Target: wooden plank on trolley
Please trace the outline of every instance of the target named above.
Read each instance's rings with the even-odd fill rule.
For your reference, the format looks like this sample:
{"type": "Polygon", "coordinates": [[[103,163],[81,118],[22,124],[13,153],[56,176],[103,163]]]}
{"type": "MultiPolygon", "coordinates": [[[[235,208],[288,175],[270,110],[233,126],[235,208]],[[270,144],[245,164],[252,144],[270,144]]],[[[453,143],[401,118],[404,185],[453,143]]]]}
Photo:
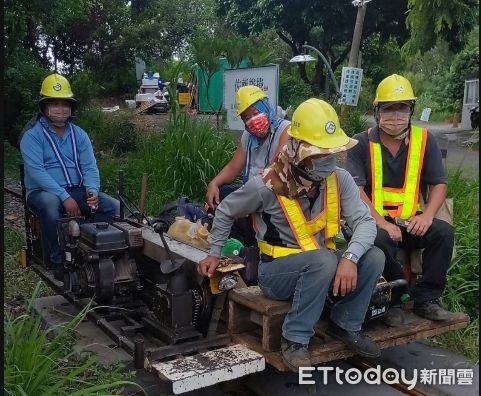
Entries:
{"type": "MultiPolygon", "coordinates": [[[[385,325],[379,320],[374,321],[365,325],[363,331],[376,342],[382,349],[405,344],[421,339],[425,339],[450,331],[464,328],[468,326],[469,322],[469,317],[463,313],[458,313],[452,319],[445,321],[432,321],[418,317],[411,312],[407,312],[408,319],[408,323],[402,326],[391,328],[385,325]]],[[[318,364],[336,360],[348,358],[354,355],[343,342],[333,339],[324,332],[327,323],[324,318],[315,326],[316,334],[311,340],[309,347],[312,364],[318,364]]],[[[232,334],[233,341],[237,343],[243,344],[256,351],[264,354],[267,363],[281,371],[288,371],[283,363],[280,351],[273,352],[265,351],[263,347],[263,335],[260,327],[258,331],[252,331],[239,334],[232,334]]]]}
{"type": "Polygon", "coordinates": [[[271,315],[286,314],[290,310],[291,302],[287,301],[281,301],[270,299],[264,296],[262,292],[258,286],[251,286],[251,287],[235,289],[229,293],[229,299],[241,305],[245,306],[258,313],[271,315]]]}

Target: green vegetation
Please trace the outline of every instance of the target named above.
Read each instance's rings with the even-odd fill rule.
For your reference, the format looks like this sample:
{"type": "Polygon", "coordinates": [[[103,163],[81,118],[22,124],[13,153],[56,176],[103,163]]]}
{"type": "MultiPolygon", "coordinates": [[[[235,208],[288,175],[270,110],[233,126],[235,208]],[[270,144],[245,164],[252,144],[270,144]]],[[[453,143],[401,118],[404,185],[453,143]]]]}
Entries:
{"type": "MultiPolygon", "coordinates": [[[[6,304],[16,305],[17,301],[23,301],[30,296],[36,285],[40,279],[37,274],[30,269],[22,269],[19,263],[19,251],[25,244],[25,237],[17,231],[9,227],[4,227],[4,245],[5,247],[3,272],[4,270],[4,300],[6,304]]],[[[42,296],[54,295],[55,293],[43,283],[37,295],[42,296]]]]}
{"type": "MultiPolygon", "coordinates": [[[[84,396],[98,394],[119,394],[126,385],[135,385],[132,381],[120,380],[120,374],[123,378],[132,377],[131,373],[119,373],[119,367],[99,370],[93,357],[78,358],[71,352],[75,328],[85,317],[90,308],[89,304],[77,315],[67,323],[58,327],[48,330],[42,329],[42,319],[39,314],[36,318],[32,313],[32,306],[30,302],[26,309],[26,313],[14,319],[7,311],[5,316],[4,327],[4,390],[7,395],[36,395],[40,396],[57,395],[84,396]]],[[[42,286],[39,282],[34,291],[31,301],[38,296],[39,291],[42,286]]]]}
{"type": "Polygon", "coordinates": [[[367,130],[368,126],[367,120],[363,113],[356,108],[350,108],[349,106],[343,114],[339,109],[337,114],[340,114],[340,123],[343,129],[348,136],[352,136],[357,133],[367,130]]]}
{"type": "Polygon", "coordinates": [[[75,122],[89,134],[96,152],[100,152],[104,155],[116,156],[136,149],[138,144],[139,134],[132,121],[133,114],[124,112],[107,113],[95,108],[88,108],[80,112],[75,122]]]}
{"type": "Polygon", "coordinates": [[[203,202],[207,184],[229,160],[235,148],[235,144],[232,137],[224,132],[213,127],[210,123],[193,118],[182,112],[177,125],[171,124],[162,136],[151,136],[144,138],[138,151],[132,152],[126,159],[108,159],[99,163],[101,179],[108,191],[116,191],[117,181],[117,170],[122,169],[125,174],[125,183],[126,193],[134,202],[138,202],[140,194],[140,182],[143,172],[148,175],[148,186],[146,210],[149,214],[156,214],[163,204],[181,196],[186,196],[194,201],[203,202]]]}
{"type": "MultiPolygon", "coordinates": [[[[319,60],[303,64],[290,64],[289,59],[303,51],[303,43],[318,48],[329,61],[338,81],[348,58],[357,9],[345,0],[322,1],[230,0],[51,0],[48,7],[56,13],[45,12],[45,2],[37,0],[6,0],[5,5],[5,137],[11,144],[4,143],[5,177],[18,179],[21,159],[16,148],[20,131],[38,110],[39,88],[44,77],[55,70],[67,76],[77,99],[76,122],[89,133],[95,149],[104,190],[114,196],[117,189],[117,170],[124,169],[126,194],[138,203],[142,173],[148,176],[146,211],[154,216],[164,203],[184,195],[202,203],[207,184],[229,159],[235,148],[234,138],[222,130],[219,120],[222,109],[213,109],[217,114],[217,127],[183,113],[178,106],[175,83],[180,75],[188,83],[194,62],[202,66],[207,76],[215,73],[219,56],[226,56],[233,67],[246,57],[257,66],[272,62],[280,65],[279,104],[291,114],[302,101],[315,96],[331,101],[334,96],[325,65],[319,60]],[[147,70],[159,71],[163,78],[170,81],[170,126],[148,137],[140,135],[133,123],[132,114],[103,112],[93,107],[92,100],[112,95],[120,102],[133,96],[138,88],[135,73],[136,57],[145,60],[147,70]]],[[[424,107],[431,107],[431,121],[446,121],[460,112],[465,77],[479,75],[479,0],[392,0],[369,2],[365,18],[361,45],[363,77],[361,94],[357,108],[349,108],[341,115],[341,124],[349,136],[366,128],[365,115],[372,111],[372,101],[377,84],[388,75],[398,72],[411,80],[417,99],[414,118],[418,119],[424,107]]],[[[438,340],[477,361],[479,325],[479,221],[478,182],[466,180],[460,172],[449,175],[449,195],[453,197],[457,253],[450,268],[443,302],[449,309],[467,312],[473,320],[467,329],[442,335],[438,340]]],[[[35,333],[37,323],[29,316],[5,317],[6,347],[21,348],[17,340],[39,346],[34,350],[52,358],[54,366],[34,367],[23,350],[9,351],[7,390],[13,394],[45,394],[27,378],[35,369],[44,374],[47,367],[51,367],[52,376],[35,384],[49,387],[54,377],[64,385],[52,394],[81,394],[79,378],[91,387],[120,379],[115,369],[106,375],[104,370],[83,360],[74,362],[63,347],[59,348],[60,355],[49,355],[49,343],[43,334],[26,334],[22,329],[35,333]]],[[[32,271],[21,269],[18,264],[18,250],[24,243],[23,236],[8,226],[5,230],[5,294],[7,306],[30,295],[38,279],[32,271]]],[[[36,289],[39,296],[51,292],[44,285],[36,289]]],[[[475,143],[470,149],[480,149],[475,143]]]]}
{"type": "Polygon", "coordinates": [[[108,366],[99,365],[93,358],[74,355],[71,348],[74,337],[75,326],[82,321],[86,313],[86,309],[62,327],[51,330],[42,329],[40,316],[32,315],[32,307],[26,303],[26,299],[56,294],[29,268],[23,270],[19,264],[19,251],[25,243],[24,236],[14,229],[8,227],[4,228],[4,304],[4,390],[7,395],[68,395],[119,394],[124,387],[133,383],[124,380],[132,378],[133,374],[125,371],[125,367],[119,364],[108,366]]]}
{"type": "Polygon", "coordinates": [[[479,362],[479,181],[470,181],[463,178],[461,172],[457,171],[449,175],[449,185],[448,195],[454,199],[454,219],[456,254],[448,271],[447,285],[443,297],[443,302],[450,310],[464,312],[470,316],[471,322],[468,328],[444,334],[439,337],[440,341],[447,346],[467,356],[475,362],[479,362]]]}
{"type": "Polygon", "coordinates": [[[3,143],[4,147],[3,146],[4,160],[4,177],[17,180],[21,179],[20,178],[19,164],[23,162],[22,161],[20,153],[18,149],[14,147],[5,140],[3,143]]]}

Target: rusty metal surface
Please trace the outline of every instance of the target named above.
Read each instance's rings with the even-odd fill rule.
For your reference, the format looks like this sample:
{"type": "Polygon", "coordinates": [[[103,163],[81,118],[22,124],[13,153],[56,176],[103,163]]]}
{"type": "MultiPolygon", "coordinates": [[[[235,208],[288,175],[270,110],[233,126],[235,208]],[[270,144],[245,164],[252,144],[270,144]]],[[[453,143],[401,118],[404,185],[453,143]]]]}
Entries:
{"type": "Polygon", "coordinates": [[[196,355],[178,359],[164,363],[157,363],[152,365],[152,369],[156,371],[161,379],[172,382],[172,387],[174,394],[178,394],[205,387],[224,381],[230,380],[261,371],[265,369],[265,361],[262,355],[251,350],[242,345],[237,344],[232,346],[215,350],[196,355]]]}

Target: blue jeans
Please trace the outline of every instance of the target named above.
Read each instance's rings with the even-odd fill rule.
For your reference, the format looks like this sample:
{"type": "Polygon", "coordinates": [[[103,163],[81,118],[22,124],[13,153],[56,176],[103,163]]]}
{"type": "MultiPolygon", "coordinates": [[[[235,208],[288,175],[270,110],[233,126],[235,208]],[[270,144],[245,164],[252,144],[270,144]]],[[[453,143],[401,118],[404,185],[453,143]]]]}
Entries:
{"type": "MultiPolygon", "coordinates": [[[[63,203],[60,198],[53,194],[42,190],[37,190],[30,193],[27,199],[27,206],[39,217],[40,223],[43,249],[52,264],[58,264],[62,262],[62,258],[59,247],[57,232],[57,220],[61,219],[65,214],[63,203]]],[[[99,195],[99,202],[97,211],[94,218],[95,222],[109,222],[114,215],[119,215],[119,201],[102,192],[99,195]]],[[[77,203],[83,215],[87,217],[90,215],[90,209],[86,201],[86,191],[84,187],[67,188],[67,190],[70,195],[77,203]]]]}
{"type": "MultiPolygon", "coordinates": [[[[308,344],[310,339],[314,334],[314,326],[319,319],[324,307],[325,301],[335,276],[339,257],[334,253],[324,248],[318,250],[308,251],[275,259],[270,262],[261,262],[258,269],[259,287],[267,297],[278,300],[292,300],[292,306],[285,318],[282,329],[283,337],[293,342],[308,344]]],[[[384,255],[380,249],[373,247],[362,256],[357,265],[358,271],[357,285],[355,290],[343,298],[332,307],[330,318],[335,324],[348,331],[359,331],[364,320],[372,292],[383,270],[385,260],[384,255]]]]}

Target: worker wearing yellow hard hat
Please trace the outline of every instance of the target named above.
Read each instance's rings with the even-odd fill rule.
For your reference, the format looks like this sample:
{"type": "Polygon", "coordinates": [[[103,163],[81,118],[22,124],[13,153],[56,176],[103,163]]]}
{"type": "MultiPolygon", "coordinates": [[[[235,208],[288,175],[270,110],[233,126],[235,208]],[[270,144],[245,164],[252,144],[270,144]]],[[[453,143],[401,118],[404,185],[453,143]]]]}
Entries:
{"type": "Polygon", "coordinates": [[[442,161],[442,156],[435,137],[421,126],[412,126],[411,121],[416,97],[410,82],[403,76],[393,74],[382,80],[378,85],[373,103],[376,126],[353,137],[360,143],[348,153],[348,169],[358,184],[362,198],[369,206],[377,224],[378,232],[375,244],[385,252],[386,262],[383,276],[389,281],[409,276],[403,270],[396,256],[397,247],[409,249],[424,249],[422,261],[422,277],[413,288],[400,288],[392,290],[393,306],[384,318],[386,324],[392,326],[403,325],[405,318],[401,305],[402,293],[409,293],[414,302],[414,313],[431,320],[447,320],[453,315],[438,304],[446,283],[446,274],[452,257],[454,242],[453,226],[434,217],[445,201],[447,188],[446,174],[442,161]],[[429,193],[422,195],[422,186],[428,187],[429,193]],[[420,204],[421,198],[426,204],[420,204]]]}
{"type": "MultiPolygon", "coordinates": [[[[240,187],[240,183],[233,183],[242,173],[242,182],[244,183],[252,177],[262,172],[272,161],[287,141],[287,131],[291,122],[277,116],[277,109],[271,104],[265,91],[259,87],[254,85],[241,86],[236,93],[236,115],[243,121],[245,128],[240,139],[240,143],[229,162],[209,183],[206,195],[206,205],[213,209],[230,193],[240,187]]],[[[247,246],[255,243],[254,232],[250,222],[240,218],[233,230],[232,237],[237,238],[247,246]]]]}
{"type": "Polygon", "coordinates": [[[367,357],[380,356],[380,347],[360,332],[373,290],[383,269],[384,255],[373,244],[376,234],[376,226],[367,206],[361,201],[355,181],[346,170],[336,167],[335,153],[351,149],[358,143],[343,132],[336,112],[328,102],[313,98],[304,102],[294,111],[287,144],[262,174],[253,176],[247,183],[224,199],[218,206],[211,231],[212,242],[208,257],[199,263],[198,270],[202,276],[212,276],[219,262],[220,253],[235,219],[248,213],[253,213],[257,242],[260,252],[258,271],[258,285],[265,296],[275,299],[292,301],[292,306],[282,325],[281,351],[284,364],[295,372],[301,367],[312,366],[307,345],[314,334],[314,327],[323,310],[327,295],[339,296],[340,301],[331,308],[328,334],[343,341],[357,354],[367,357]],[[340,215],[355,230],[346,250],[337,254],[334,237],[340,232],[340,215]]]}
{"type": "Polygon", "coordinates": [[[119,212],[119,202],[100,191],[100,178],[90,138],[84,130],[72,122],[72,111],[76,103],[68,80],[55,72],[44,79],[41,87],[39,104],[41,112],[26,128],[20,139],[20,149],[24,163],[26,195],[27,205],[40,219],[43,250],[45,254],[45,266],[52,271],[58,279],[63,280],[63,268],[57,233],[57,221],[66,215],[71,216],[90,216],[93,210],[95,214],[95,221],[108,221],[119,212]]]}

